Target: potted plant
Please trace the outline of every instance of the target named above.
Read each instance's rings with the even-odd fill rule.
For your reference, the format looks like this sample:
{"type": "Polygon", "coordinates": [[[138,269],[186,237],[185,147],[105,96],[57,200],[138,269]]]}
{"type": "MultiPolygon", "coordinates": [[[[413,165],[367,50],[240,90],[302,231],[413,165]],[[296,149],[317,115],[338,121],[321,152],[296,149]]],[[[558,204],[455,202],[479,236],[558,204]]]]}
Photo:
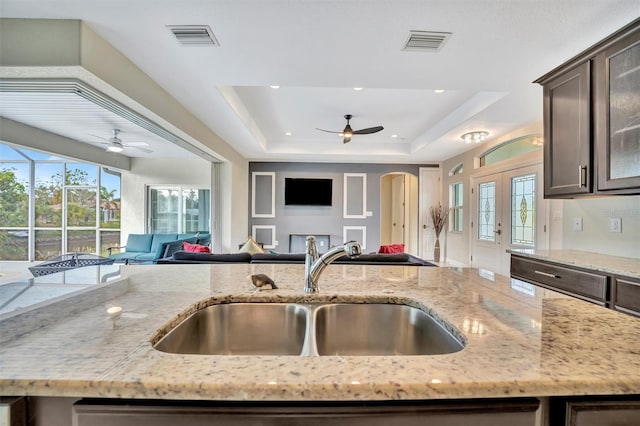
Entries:
{"type": "Polygon", "coordinates": [[[437,207],[431,206],[430,211],[436,238],[434,249],[434,261],[439,262],[440,260],[440,246],[439,237],[447,221],[447,217],[441,204],[439,203],[437,207]]]}

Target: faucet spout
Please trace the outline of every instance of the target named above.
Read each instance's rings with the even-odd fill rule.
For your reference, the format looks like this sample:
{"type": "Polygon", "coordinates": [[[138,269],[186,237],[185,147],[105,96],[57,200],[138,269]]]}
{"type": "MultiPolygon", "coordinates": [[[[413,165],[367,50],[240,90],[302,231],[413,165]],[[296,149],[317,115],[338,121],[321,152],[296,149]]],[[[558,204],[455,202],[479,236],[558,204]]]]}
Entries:
{"type": "Polygon", "coordinates": [[[354,241],[346,243],[343,245],[334,247],[322,256],[318,258],[317,248],[315,245],[315,237],[307,237],[307,253],[305,259],[305,284],[304,291],[308,293],[319,291],[318,282],[322,273],[327,266],[336,260],[345,256],[352,258],[359,256],[362,253],[360,244],[354,241]],[[315,252],[316,260],[311,263],[312,256],[315,252]],[[314,244],[312,248],[310,243],[314,244]]]}
{"type": "Polygon", "coordinates": [[[313,264],[319,259],[319,256],[316,244],[316,238],[313,236],[307,236],[306,241],[305,268],[305,283],[304,292],[317,292],[318,290],[317,285],[314,286],[311,280],[311,272],[313,264]]]}

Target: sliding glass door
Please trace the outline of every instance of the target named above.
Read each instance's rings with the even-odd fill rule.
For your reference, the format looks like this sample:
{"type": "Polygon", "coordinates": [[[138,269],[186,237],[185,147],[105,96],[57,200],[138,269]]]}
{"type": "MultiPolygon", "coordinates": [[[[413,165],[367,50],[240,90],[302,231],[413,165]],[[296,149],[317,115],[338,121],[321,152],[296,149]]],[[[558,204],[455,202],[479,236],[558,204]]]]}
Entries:
{"type": "Polygon", "coordinates": [[[148,233],[194,233],[198,231],[209,232],[210,214],[210,189],[191,188],[179,186],[167,186],[157,187],[149,187],[148,194],[149,205],[148,210],[148,233]]]}

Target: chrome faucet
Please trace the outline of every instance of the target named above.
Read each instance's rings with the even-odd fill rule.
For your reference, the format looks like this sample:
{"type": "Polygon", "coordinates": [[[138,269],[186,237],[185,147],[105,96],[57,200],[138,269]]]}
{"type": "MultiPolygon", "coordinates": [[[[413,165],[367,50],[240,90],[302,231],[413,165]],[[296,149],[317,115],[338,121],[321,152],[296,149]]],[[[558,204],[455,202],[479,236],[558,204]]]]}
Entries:
{"type": "Polygon", "coordinates": [[[320,257],[317,250],[316,241],[315,236],[308,236],[306,242],[305,271],[305,285],[304,290],[306,293],[319,292],[318,282],[321,274],[328,265],[339,258],[346,256],[350,258],[356,257],[361,254],[361,245],[357,242],[348,242],[343,245],[334,247],[320,257]]]}

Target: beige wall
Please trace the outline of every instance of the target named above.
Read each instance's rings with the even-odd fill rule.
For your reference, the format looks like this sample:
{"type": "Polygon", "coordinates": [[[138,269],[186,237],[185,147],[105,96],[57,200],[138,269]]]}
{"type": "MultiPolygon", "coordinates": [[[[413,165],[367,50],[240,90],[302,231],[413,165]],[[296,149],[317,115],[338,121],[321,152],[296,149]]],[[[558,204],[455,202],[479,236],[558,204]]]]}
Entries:
{"type": "Polygon", "coordinates": [[[145,232],[147,204],[146,188],[150,185],[186,185],[205,188],[211,188],[212,202],[216,203],[214,197],[217,190],[221,193],[218,204],[211,207],[212,222],[210,226],[213,236],[214,250],[218,252],[236,251],[238,242],[246,240],[247,226],[246,212],[247,208],[247,190],[232,191],[233,186],[240,187],[247,184],[248,171],[245,167],[224,163],[218,164],[222,171],[216,176],[209,161],[198,159],[133,159],[131,166],[131,171],[122,173],[122,211],[121,238],[124,245],[128,234],[145,232]],[[220,227],[220,222],[226,225],[220,227]]]}
{"type": "Polygon", "coordinates": [[[640,196],[607,196],[607,197],[570,200],[563,200],[562,234],[563,238],[563,248],[597,252],[612,255],[640,259],[640,196]],[[614,233],[609,230],[609,218],[622,218],[622,233],[614,233]],[[573,232],[573,220],[577,217],[581,217],[583,221],[583,232],[573,232]]]}
{"type": "Polygon", "coordinates": [[[206,188],[211,187],[211,174],[209,162],[199,159],[133,159],[131,163],[131,171],[122,173],[121,185],[122,189],[121,232],[122,244],[126,242],[127,235],[131,233],[145,233],[146,189],[147,185],[185,185],[206,188]]]}

